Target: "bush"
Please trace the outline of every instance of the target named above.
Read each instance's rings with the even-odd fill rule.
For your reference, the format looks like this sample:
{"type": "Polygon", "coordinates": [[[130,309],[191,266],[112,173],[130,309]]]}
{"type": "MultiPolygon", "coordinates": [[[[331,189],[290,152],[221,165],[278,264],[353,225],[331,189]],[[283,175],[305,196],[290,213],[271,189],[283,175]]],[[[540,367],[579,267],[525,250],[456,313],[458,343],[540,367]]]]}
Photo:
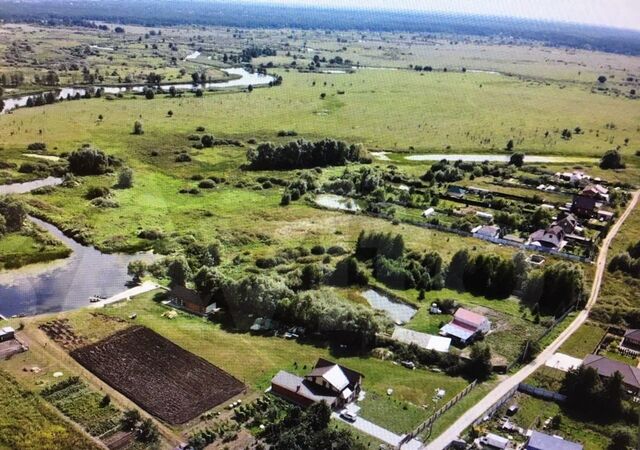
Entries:
{"type": "Polygon", "coordinates": [[[107,172],[109,169],[111,161],[101,150],[85,147],[71,153],[68,158],[70,171],[76,175],[101,175],[107,172]]]}
{"type": "Polygon", "coordinates": [[[164,238],[164,234],[161,230],[155,229],[151,229],[147,230],[142,230],[138,233],[138,237],[149,240],[158,240],[164,238]]]}
{"type": "Polygon", "coordinates": [[[100,197],[93,199],[90,203],[94,206],[100,208],[118,208],[119,204],[114,200],[102,197],[100,197]]]}
{"type": "Polygon", "coordinates": [[[207,180],[202,180],[198,185],[199,188],[208,189],[212,189],[216,187],[216,186],[215,182],[209,179],[205,179],[207,180]]]}
{"type": "Polygon", "coordinates": [[[144,95],[145,93],[145,98],[149,100],[154,99],[155,95],[155,93],[153,90],[153,89],[148,88],[147,90],[146,88],[144,95]]]}
{"type": "Polygon", "coordinates": [[[208,148],[212,147],[214,143],[214,137],[211,135],[203,135],[201,138],[201,142],[203,147],[208,148]]]}
{"type": "Polygon", "coordinates": [[[41,152],[46,151],[47,147],[45,143],[40,142],[36,142],[34,143],[30,143],[27,147],[28,151],[41,152]]]}
{"type": "Polygon", "coordinates": [[[124,168],[119,172],[118,177],[118,187],[125,189],[131,188],[133,185],[133,170],[130,168],[124,168]]]}
{"type": "Polygon", "coordinates": [[[91,200],[102,197],[108,197],[111,193],[110,189],[106,187],[98,186],[93,186],[88,189],[85,195],[86,199],[91,200]]]}
{"type": "Polygon", "coordinates": [[[311,248],[311,253],[314,255],[321,255],[325,253],[325,249],[323,246],[319,245],[316,245],[311,248]]]}
{"type": "Polygon", "coordinates": [[[332,246],[328,248],[326,252],[331,255],[338,256],[346,254],[348,252],[343,247],[339,246],[332,246]]]}
{"type": "Polygon", "coordinates": [[[608,150],[602,157],[599,166],[603,169],[622,169],[626,167],[622,160],[621,154],[616,150],[608,150]]]}
{"type": "Polygon", "coordinates": [[[133,133],[135,135],[140,135],[144,134],[143,126],[141,122],[139,121],[134,122],[133,133]]]}
{"type": "Polygon", "coordinates": [[[180,163],[183,162],[190,162],[192,161],[191,157],[187,154],[186,153],[182,153],[177,156],[176,155],[175,161],[180,163]]]}

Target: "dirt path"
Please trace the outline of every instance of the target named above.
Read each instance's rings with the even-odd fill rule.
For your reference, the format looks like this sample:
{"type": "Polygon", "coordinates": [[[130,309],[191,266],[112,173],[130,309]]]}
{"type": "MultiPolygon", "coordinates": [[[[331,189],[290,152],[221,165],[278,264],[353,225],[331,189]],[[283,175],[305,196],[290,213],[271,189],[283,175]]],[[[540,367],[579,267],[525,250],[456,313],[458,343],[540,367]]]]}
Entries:
{"type": "Polygon", "coordinates": [[[35,320],[23,319],[25,325],[24,329],[18,332],[18,336],[30,349],[37,346],[40,352],[45,352],[55,357],[60,364],[70,373],[79,375],[93,388],[110,396],[120,408],[125,409],[135,408],[139,410],[142,416],[151,418],[158,427],[160,433],[168,442],[173,447],[184,441],[180,435],[147,413],[140,407],[116,390],[112,388],[78,363],[63,349],[53,341],[49,339],[43,331],[37,328],[35,320]]]}
{"type": "Polygon", "coordinates": [[[603,241],[596,263],[596,269],[593,282],[587,304],[574,320],[551,344],[540,353],[536,359],[505,380],[501,382],[479,402],[467,411],[463,415],[438,437],[426,445],[422,449],[435,450],[441,450],[445,448],[479,418],[499,399],[524,380],[547,361],[558,349],[586,320],[592,307],[596,303],[602,282],[604,272],[606,268],[609,246],[626,219],[637,205],[640,194],[640,190],[634,193],[625,211],[611,228],[603,241]]]}

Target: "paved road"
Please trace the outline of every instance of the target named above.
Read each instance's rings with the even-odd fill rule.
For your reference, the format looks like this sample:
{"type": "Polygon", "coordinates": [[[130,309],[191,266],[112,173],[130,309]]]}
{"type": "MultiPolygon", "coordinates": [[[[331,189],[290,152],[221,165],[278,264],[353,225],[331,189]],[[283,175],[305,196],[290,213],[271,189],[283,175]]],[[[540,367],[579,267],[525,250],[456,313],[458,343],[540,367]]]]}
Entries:
{"type": "Polygon", "coordinates": [[[442,450],[453,440],[462,434],[472,423],[483,415],[491,406],[511,389],[524,380],[547,361],[569,337],[585,322],[592,307],[596,302],[600,289],[604,272],[606,268],[608,250],[611,242],[618,232],[623,223],[635,207],[640,196],[640,191],[636,191],[624,212],[612,227],[602,243],[600,252],[596,261],[596,269],[590,295],[584,310],[580,312],[571,324],[546,348],[541,352],[535,360],[523,367],[512,376],[501,382],[477,404],[468,410],[453,424],[444,432],[434,440],[422,448],[430,450],[442,450]]]}

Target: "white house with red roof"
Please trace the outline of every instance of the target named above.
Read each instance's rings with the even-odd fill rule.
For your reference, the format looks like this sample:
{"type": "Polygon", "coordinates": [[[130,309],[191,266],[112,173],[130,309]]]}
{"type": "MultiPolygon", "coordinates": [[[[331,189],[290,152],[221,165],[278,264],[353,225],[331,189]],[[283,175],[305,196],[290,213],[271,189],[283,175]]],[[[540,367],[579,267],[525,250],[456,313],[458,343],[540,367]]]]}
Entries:
{"type": "Polygon", "coordinates": [[[482,315],[463,308],[458,308],[451,322],[443,326],[440,330],[441,335],[450,337],[465,345],[471,342],[480,335],[484,335],[490,331],[491,325],[490,321],[482,315]]]}

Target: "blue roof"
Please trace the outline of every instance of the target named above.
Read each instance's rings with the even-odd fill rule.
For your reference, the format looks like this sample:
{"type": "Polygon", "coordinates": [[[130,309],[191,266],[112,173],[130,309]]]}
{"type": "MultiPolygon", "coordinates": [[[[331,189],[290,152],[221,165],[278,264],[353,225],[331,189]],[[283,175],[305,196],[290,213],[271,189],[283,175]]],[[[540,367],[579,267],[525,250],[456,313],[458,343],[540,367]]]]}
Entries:
{"type": "Polygon", "coordinates": [[[580,444],[543,433],[534,430],[526,447],[526,450],[583,450],[583,446],[580,444]]]}

